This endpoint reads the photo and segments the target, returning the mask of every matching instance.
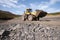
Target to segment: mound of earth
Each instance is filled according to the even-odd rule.
[[[60,27],[55,25],[56,26],[51,25],[41,24],[37,22],[21,22],[19,23],[4,24],[0,24],[0,40],[60,40]]]

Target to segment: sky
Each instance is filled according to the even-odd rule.
[[[37,9],[45,11],[49,13],[58,12],[60,12],[60,0],[0,0],[0,10],[8,11],[13,13],[16,14],[20,14],[20,15],[24,13],[25,9],[30,8],[34,11],[35,10]]]

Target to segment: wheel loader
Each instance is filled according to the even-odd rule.
[[[31,21],[36,20],[34,21],[39,21],[39,19],[46,16],[47,14],[48,13],[42,10],[36,10],[33,12],[32,13],[32,9],[29,8],[27,9],[26,10],[22,16],[22,20],[26,21],[27,20]]]

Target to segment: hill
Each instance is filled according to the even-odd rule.
[[[60,12],[56,12],[54,13],[48,13],[48,15],[60,15]]]
[[[7,20],[12,19],[16,17],[19,17],[21,15],[16,15],[10,12],[6,11],[4,11],[0,10],[0,20]]]

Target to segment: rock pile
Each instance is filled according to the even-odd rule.
[[[38,24],[32,23],[21,23],[17,24],[9,24],[5,25],[5,24],[0,25],[0,40],[60,40],[60,27],[55,26],[57,27],[52,26],[39,24],[37,23]]]

